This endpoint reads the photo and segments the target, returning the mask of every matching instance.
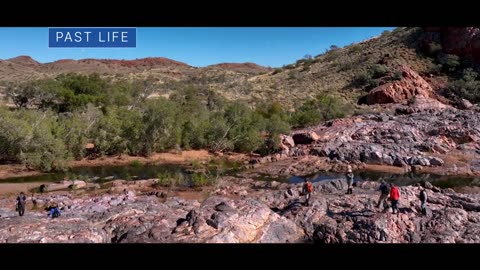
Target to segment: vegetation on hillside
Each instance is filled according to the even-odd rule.
[[[340,94],[344,100],[354,104],[363,91],[373,87],[377,83],[381,83],[378,79],[372,78],[375,83],[370,82],[360,86],[353,83],[357,77],[367,74],[378,65],[384,66],[389,73],[394,73],[400,64],[406,64],[418,72],[428,71],[434,65],[430,57],[418,55],[416,41],[423,30],[416,28],[399,28],[391,32],[386,32],[377,38],[340,48],[334,44],[325,52],[316,56],[306,55],[294,63],[277,69],[266,74],[246,72],[239,72],[235,69],[228,69],[215,67],[195,68],[183,66],[167,66],[160,68],[136,67],[129,70],[128,67],[123,66],[88,63],[84,61],[80,63],[57,63],[58,68],[51,70],[47,66],[38,68],[37,72],[39,76],[29,76],[32,72],[25,73],[21,81],[37,78],[41,75],[45,77],[53,76],[66,70],[87,73],[100,72],[102,78],[110,78],[117,81],[146,81],[149,76],[153,78],[151,90],[160,95],[172,95],[189,85],[197,89],[209,90],[228,100],[240,100],[256,105],[267,101],[280,103],[288,110],[295,109],[296,105],[323,93]],[[106,100],[99,96],[97,100],[87,100],[89,93],[83,93],[87,95],[70,101],[75,106],[89,102],[94,104],[102,103]],[[24,69],[14,63],[15,70],[8,71],[14,75],[9,79],[5,78],[5,81],[15,80]],[[58,79],[58,84],[65,86],[73,83]],[[66,99],[71,99],[69,91],[63,93]],[[106,91],[109,101],[112,94]],[[76,89],[78,93],[83,89]]]
[[[418,39],[422,33],[422,28],[398,28],[393,31],[387,31],[372,39],[340,48],[334,45],[323,53],[313,57],[306,56],[295,63],[275,70],[270,75],[257,80],[252,95],[263,96],[272,89],[277,95],[272,98],[284,104],[295,104],[295,101],[303,101],[308,98],[323,94],[335,94],[343,96],[345,101],[355,105],[359,97],[375,87],[388,81],[401,79],[401,75],[398,71],[400,65],[407,65],[417,72],[426,72],[435,64],[433,59],[418,52]]]
[[[0,162],[20,162],[32,168],[39,168],[45,171],[63,169],[71,159],[80,159],[86,156],[97,156],[122,154],[147,156],[151,153],[173,149],[206,149],[213,151],[253,152],[267,154],[276,151],[279,144],[279,134],[288,132],[292,128],[300,128],[316,124],[322,121],[368,110],[356,108],[356,104],[360,96],[383,83],[403,79],[398,67],[405,64],[421,74],[429,74],[448,78],[449,84],[440,92],[450,99],[465,98],[473,102],[480,102],[480,85],[479,66],[474,64],[472,60],[444,53],[438,38],[425,45],[422,28],[398,28],[391,32],[385,31],[381,36],[342,48],[333,45],[323,53],[314,57],[306,55],[294,63],[265,74],[237,73],[231,70],[212,68],[190,69],[184,74],[180,69],[175,72],[167,73],[175,77],[154,77],[148,72],[114,76],[101,76],[97,74],[62,74],[54,78],[34,80],[5,84],[5,98],[16,105],[16,110],[0,109]],[[87,143],[93,143],[94,149],[85,149]]]
[[[324,96],[311,100],[300,106],[296,113],[288,112],[281,104],[273,102],[262,103],[255,108],[243,102],[230,102],[210,91],[192,86],[186,86],[169,97],[147,98],[149,90],[149,82],[110,81],[95,74],[87,76],[75,74],[66,74],[53,79],[38,80],[8,87],[7,93],[17,106],[12,112],[6,108],[0,108],[0,157],[0,161],[20,162],[31,168],[38,168],[45,171],[65,169],[70,159],[80,159],[88,155],[97,156],[123,154],[148,156],[152,153],[176,149],[208,149],[212,151],[256,152],[263,154],[271,153],[277,149],[279,134],[289,132],[291,126],[302,126],[341,116],[338,106],[341,102],[333,96]],[[86,143],[93,143],[94,149],[85,149]]]
[[[470,57],[460,57],[456,55],[445,53],[442,48],[439,35],[434,35],[431,41],[418,48],[420,52],[430,58],[433,63],[429,70],[429,72],[437,76],[447,76],[449,79],[449,83],[445,89],[441,92],[448,98],[454,100],[461,98],[464,98],[475,103],[480,102],[480,78],[479,74],[480,70],[480,66],[474,62]]]

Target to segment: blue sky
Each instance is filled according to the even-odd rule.
[[[386,30],[392,30],[396,27],[165,27],[137,28],[137,48],[48,48],[48,28],[44,27],[32,28],[16,28],[0,27],[0,59],[6,59],[22,55],[27,55],[42,63],[51,62],[60,59],[75,59],[90,58],[113,59],[134,59],[148,57],[165,57],[199,67],[225,62],[252,62],[265,66],[277,67],[294,62],[307,54],[314,56],[322,53],[332,45],[342,47],[380,34]]]

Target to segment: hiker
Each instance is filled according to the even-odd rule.
[[[422,188],[419,195],[421,204],[421,211],[422,215],[426,216],[427,215],[426,204],[428,197],[426,190]]]
[[[306,200],[305,205],[308,206],[309,206],[309,201],[311,196],[311,192],[312,194],[314,190],[312,183],[310,182],[305,178],[304,180],[304,184],[302,190],[302,192],[305,196]]]
[[[16,209],[19,214],[19,216],[23,216],[25,211],[26,200],[26,196],[25,196],[24,192],[21,192],[19,196],[16,199],[17,203],[16,204]]]
[[[377,208],[380,208],[383,202],[384,209],[388,207],[388,203],[387,201],[390,191],[389,186],[386,182],[382,180],[380,187],[379,186],[380,196],[377,204]]]
[[[400,194],[398,188],[392,183],[391,182],[390,195],[390,199],[392,203],[392,213],[394,214],[399,212],[398,205],[398,201],[400,197]]]
[[[351,166],[349,164],[348,169],[348,173],[346,174],[347,182],[348,187],[346,195],[347,194],[351,194],[353,193],[353,189],[354,175],[353,175]]]
[[[280,148],[282,149],[281,154],[287,156],[288,156],[289,152],[289,147],[285,144],[284,143],[284,142],[286,139],[288,137],[282,134],[280,134]]]
[[[61,214],[57,204],[56,203],[52,203],[47,209],[48,213],[49,212],[47,216],[51,216],[53,218],[51,219],[59,217],[60,215]]]

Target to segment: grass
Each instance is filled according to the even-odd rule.
[[[188,174],[183,174],[179,172],[173,173],[175,172],[163,172],[158,174],[157,177],[159,179],[155,186],[160,187],[167,187],[171,189],[186,187],[194,188],[208,186],[216,184],[218,177],[212,173],[208,172],[202,172],[196,173],[196,172]]]
[[[292,106],[295,100],[304,100],[308,97],[318,93],[320,89],[335,89],[346,94],[350,102],[356,103],[357,92],[362,91],[361,87],[355,86],[352,82],[357,74],[366,74],[373,66],[375,75],[379,77],[385,74],[387,70],[394,70],[398,65],[405,64],[420,72],[425,71],[430,65],[431,60],[417,55],[415,44],[410,37],[420,31],[418,28],[404,28],[384,34],[377,38],[365,42],[326,52],[311,60],[301,59],[294,65],[284,66],[283,71],[290,69],[290,73],[277,71],[276,74],[272,74],[262,80],[257,81],[257,92],[264,90],[263,83],[267,81],[271,84],[274,80],[277,86],[276,94],[283,97],[286,106]],[[377,64],[388,55],[389,64],[381,65]]]
[[[167,171],[158,173],[156,177],[160,180],[154,185],[158,187],[167,187],[171,189],[190,187],[188,188],[195,188],[215,185],[217,182],[220,176],[228,172],[239,170],[242,168],[241,162],[230,160],[226,158],[215,158],[206,163],[202,163],[196,160],[191,161],[190,165],[191,169],[189,173],[175,172],[171,172]]]
[[[144,164],[140,161],[136,160],[135,160],[131,162],[130,165],[131,167],[138,168],[143,167]]]

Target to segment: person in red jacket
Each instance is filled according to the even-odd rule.
[[[392,210],[393,214],[398,213],[399,209],[398,208],[398,201],[400,198],[400,194],[398,188],[392,183],[391,182],[390,195],[390,199],[392,203]]]

